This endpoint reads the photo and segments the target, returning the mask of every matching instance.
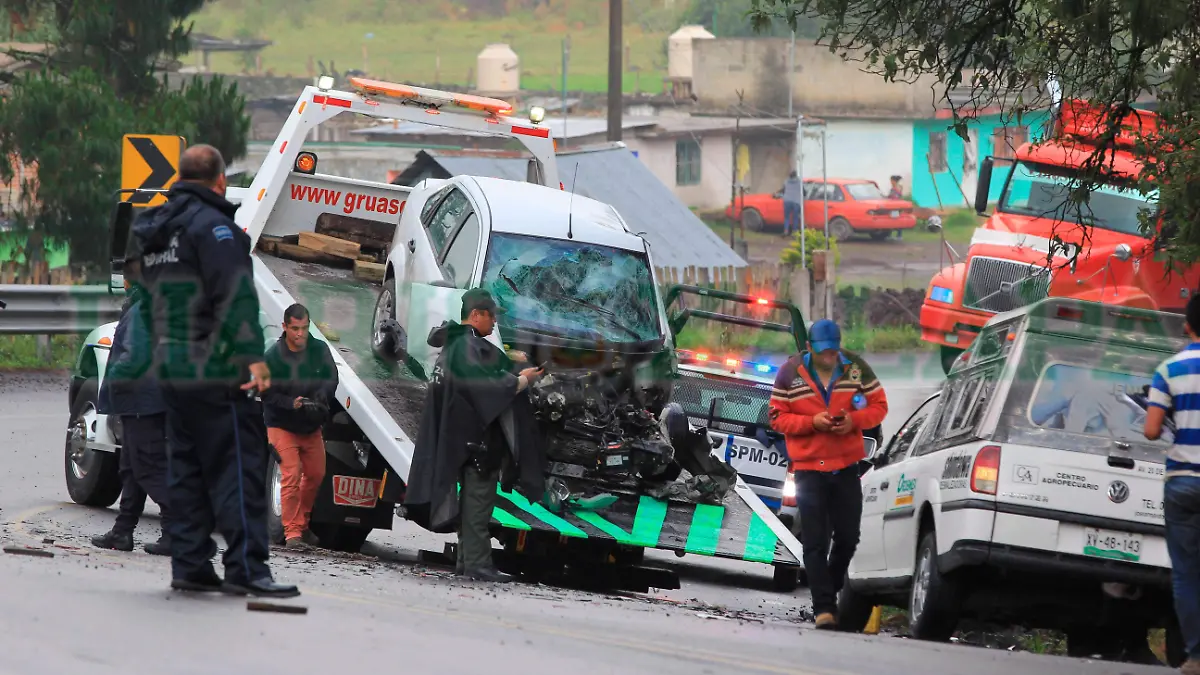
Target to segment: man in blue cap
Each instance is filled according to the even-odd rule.
[[[856,464],[864,458],[864,431],[880,426],[887,413],[888,405],[883,388],[871,369],[862,358],[842,349],[840,329],[832,320],[816,321],[809,330],[809,350],[793,357],[779,370],[770,401],[771,428],[784,435],[797,492],[800,537],[804,546],[804,564],[809,580],[817,629],[836,629],[836,599],[859,540],[863,499]]]

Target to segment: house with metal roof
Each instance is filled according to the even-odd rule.
[[[621,142],[558,153],[559,172],[567,190],[612,205],[635,233],[644,237],[649,243],[656,266],[681,269],[691,266],[701,268],[744,267],[747,263],[687,207]],[[418,153],[416,161],[392,180],[393,184],[412,186],[427,178],[443,179],[459,175],[485,176],[520,181],[527,179],[528,158],[517,152],[481,152],[424,150]]]

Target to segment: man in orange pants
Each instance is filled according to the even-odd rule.
[[[285,310],[282,336],[266,353],[265,359],[272,375],[272,387],[264,396],[264,413],[269,441],[280,457],[282,519],[287,548],[299,548],[319,543],[308,528],[311,512],[325,472],[326,459],[321,427],[329,416],[329,404],[334,399],[338,381],[336,365],[325,342],[310,335],[309,311],[302,305],[294,304]]]

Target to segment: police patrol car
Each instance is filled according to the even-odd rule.
[[[839,623],[843,629],[862,630],[874,604],[892,604],[908,608],[911,634],[919,639],[948,640],[962,618],[1065,630],[1072,654],[1101,652],[1107,636],[1165,626],[1173,661],[1182,659],[1179,634],[1174,624],[1162,504],[1163,461],[1170,434],[1153,443],[1143,437],[1144,404],[1141,393],[1157,365],[1186,344],[1182,316],[1054,297],[992,319],[951,372],[942,390],[919,406],[890,441],[870,458],[872,467],[861,477],[864,497],[861,541],[839,600]]]

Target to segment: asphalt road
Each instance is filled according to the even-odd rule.
[[[306,555],[279,551],[271,560],[277,579],[300,584],[303,596],[277,604],[308,609],[304,615],[248,611],[246,600],[219,596],[189,597],[168,591],[168,561],[139,552],[121,553],[91,549],[87,539],[110,528],[115,511],[81,507],[70,502],[64,487],[62,447],[66,418],[66,377],[0,374],[0,543],[33,548],[53,552],[53,559],[0,553],[0,673],[321,673],[355,671],[422,673],[614,673],[699,674],[736,672],[811,675],[906,673],[957,675],[1164,673],[1161,669],[926,643],[894,637],[817,633],[805,619],[810,604],[804,591],[787,596],[770,591],[770,567],[697,558],[651,555],[680,571],[683,589],[649,594],[598,594],[521,584],[500,586],[458,581],[445,571],[414,564],[419,548],[440,549],[443,539],[400,523],[396,531],[374,533],[364,555]],[[892,400],[891,431],[935,387],[912,380],[918,369],[881,366]],[[144,518],[137,535],[142,544],[158,537],[157,516]]]

